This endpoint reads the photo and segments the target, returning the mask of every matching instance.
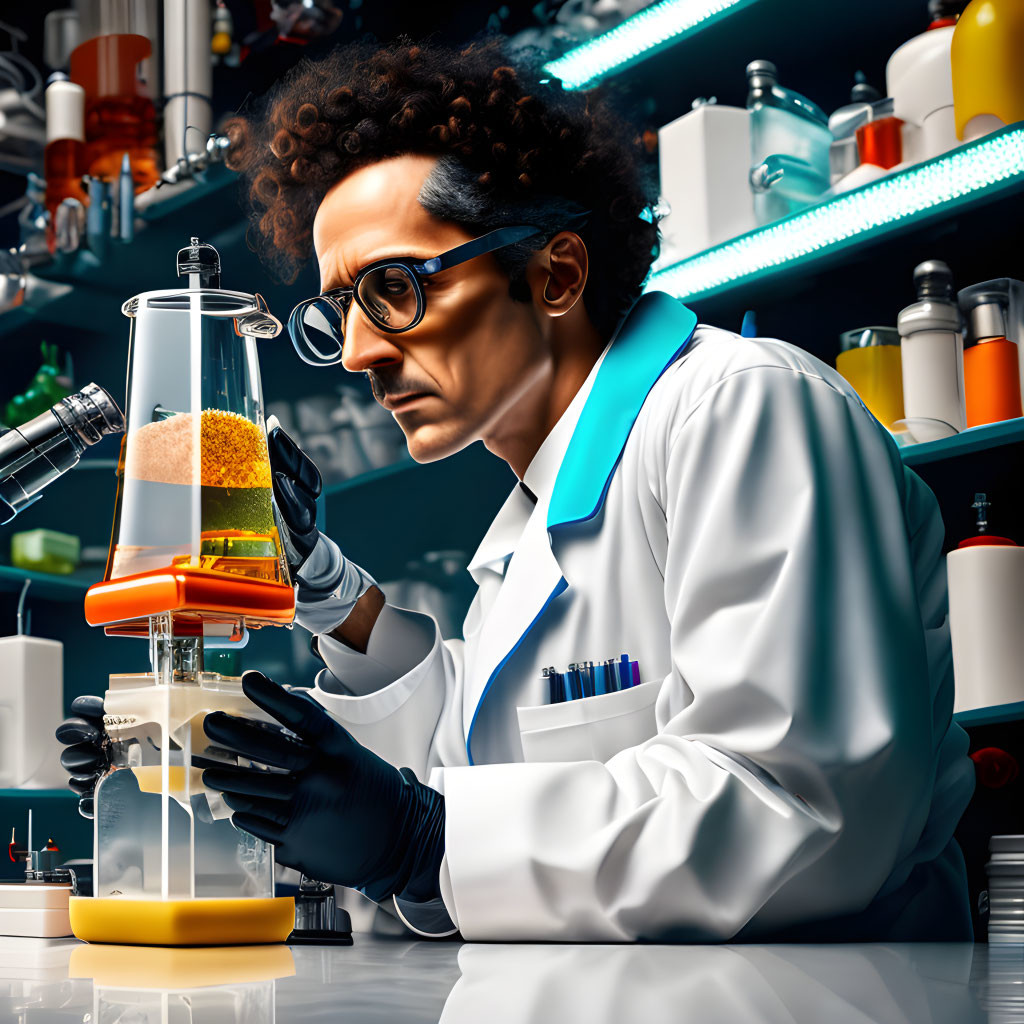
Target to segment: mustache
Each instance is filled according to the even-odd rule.
[[[433,393],[434,389],[425,385],[420,382],[379,371],[367,370],[366,374],[374,397],[380,403],[390,394],[396,394],[400,395],[425,392]]]

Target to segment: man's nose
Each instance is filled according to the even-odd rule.
[[[350,310],[347,320],[342,356],[342,364],[346,370],[360,374],[367,370],[400,363],[402,359],[402,351],[388,336],[375,331],[366,321],[359,309]]]

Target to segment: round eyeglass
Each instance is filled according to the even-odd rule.
[[[313,366],[329,366],[341,362],[344,340],[345,321],[353,300],[376,328],[386,333],[398,334],[412,329],[422,320],[426,310],[426,302],[421,279],[466,262],[476,257],[519,242],[542,233],[538,227],[521,225],[497,229],[425,261],[405,257],[388,258],[369,264],[358,272],[351,287],[337,288],[302,301],[292,310],[288,322],[288,329],[295,350],[303,361]]]

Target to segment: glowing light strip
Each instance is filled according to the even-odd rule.
[[[1001,191],[1024,182],[1024,127],[1010,127],[998,133],[919,165],[818,205],[665,268],[652,275],[644,290],[663,290],[683,300],[709,295],[763,272],[783,268],[898,229],[927,216],[946,211],[983,192]]]
[[[684,35],[699,27],[703,27],[723,14],[750,3],[755,0],[663,0],[638,12],[610,30],[572,50],[544,66],[545,71],[560,79],[566,89],[579,89],[645,58],[657,51],[676,42]]]

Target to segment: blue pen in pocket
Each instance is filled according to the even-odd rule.
[[[563,702],[564,700],[564,695],[562,690],[560,677],[553,667],[542,669],[542,678],[547,686],[549,703],[553,704]]]
[[[624,689],[629,688],[631,678],[629,669],[630,661],[628,655],[624,653],[620,657],[617,665],[618,675],[618,684],[617,689]]]

